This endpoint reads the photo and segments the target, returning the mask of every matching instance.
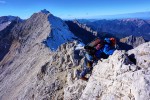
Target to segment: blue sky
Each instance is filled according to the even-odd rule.
[[[38,12],[43,9],[47,9],[48,10],[54,15],[64,19],[75,18],[90,18],[94,16],[103,15],[111,15],[128,13],[141,12],[150,11],[150,0],[0,0],[0,16],[1,16],[9,15],[18,16],[24,19],[27,18],[29,18],[33,13]]]

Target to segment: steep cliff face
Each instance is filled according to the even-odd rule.
[[[70,99],[74,100],[78,99],[83,100],[94,100],[92,99],[101,100],[149,100],[150,98],[150,83],[149,85],[150,79],[150,63],[148,59],[150,56],[149,49],[150,51],[150,42],[148,42],[128,52],[128,54],[124,51],[120,51],[116,50],[113,55],[108,58],[98,62],[98,63],[94,68],[90,77],[89,81],[86,83],[82,82],[81,80],[75,81],[67,86],[66,87],[64,91],[64,98],[70,100]],[[136,63],[132,62],[131,57],[128,56],[132,54],[135,54],[135,58],[137,61]]]

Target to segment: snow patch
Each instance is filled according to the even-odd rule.
[[[60,45],[66,42],[68,42],[74,40],[75,37],[72,32],[70,32],[68,27],[64,21],[63,21],[59,18],[52,15],[51,16],[50,14],[48,19],[51,26],[50,25],[51,29],[51,33],[50,33],[49,37],[48,37],[46,42],[48,47],[52,50],[56,50]]]
[[[11,22],[10,21],[0,24],[0,31],[1,31],[7,27]]]

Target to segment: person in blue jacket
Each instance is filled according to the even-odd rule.
[[[103,43],[95,45],[97,46],[93,48],[87,46],[86,48],[86,46],[83,48],[92,50],[90,52],[86,52],[85,57],[85,59],[83,69],[81,73],[80,74],[80,78],[83,80],[87,81],[89,79],[85,77],[86,75],[87,74],[91,72],[93,68],[93,63],[98,60],[102,58],[106,58],[104,59],[108,58],[109,55],[112,55],[115,50],[114,43],[112,43],[111,38],[105,38]]]

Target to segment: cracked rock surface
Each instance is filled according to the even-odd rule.
[[[79,84],[79,82],[77,81],[67,87],[64,93],[66,96],[71,98],[75,100],[77,96],[76,96],[78,93],[78,99],[83,100],[149,100],[150,98],[150,72],[149,68],[150,68],[149,64],[142,62],[144,60],[142,56],[145,56],[149,58],[150,58],[149,52],[150,46],[148,41],[147,43],[143,44],[132,50],[128,52],[128,53],[124,51],[120,51],[116,50],[113,55],[112,55],[107,59],[103,59],[103,60],[98,62],[98,63],[94,68],[92,72],[92,74],[88,82],[86,83]],[[132,54],[130,52],[134,53],[137,60],[138,61],[138,59],[142,59],[141,63],[137,62],[136,64],[132,62],[129,58],[128,54]],[[80,92],[78,91],[79,86],[82,91]],[[84,85],[85,89],[82,88]],[[139,54],[144,53],[144,55]],[[78,88],[75,87],[78,86]]]

